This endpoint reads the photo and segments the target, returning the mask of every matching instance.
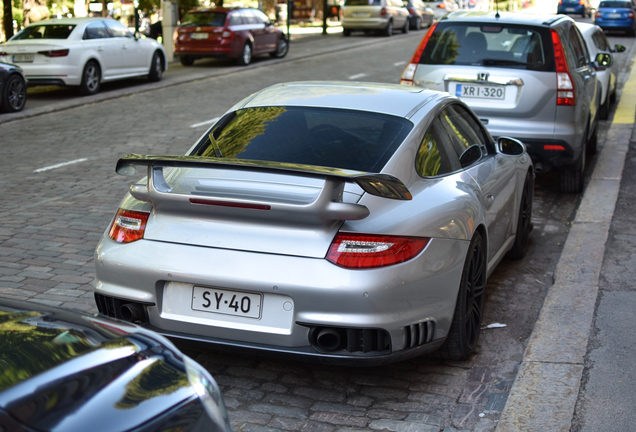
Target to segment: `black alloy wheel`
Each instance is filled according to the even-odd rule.
[[[421,18],[419,17],[417,17],[415,21],[414,30],[418,31],[421,30]]]
[[[408,18],[405,22],[404,27],[403,25],[402,32],[403,34],[407,34],[409,32],[410,24],[409,20]]]
[[[444,343],[440,349],[440,353],[443,358],[462,361],[469,359],[476,347],[480,336],[485,296],[486,280],[486,255],[485,244],[480,233],[476,231],[471,241],[464,266],[459,288],[455,310],[450,330]]]
[[[526,176],[521,199],[517,225],[515,241],[512,248],[508,253],[508,258],[512,260],[519,260],[523,258],[526,252],[529,236],[533,228],[531,221],[533,200],[534,184],[531,172],[528,172]]]
[[[0,104],[3,112],[20,112],[24,107],[26,102],[27,92],[27,86],[24,80],[18,75],[12,75],[7,79]]]

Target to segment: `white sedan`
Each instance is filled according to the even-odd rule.
[[[6,42],[0,45],[0,61],[17,64],[21,66],[30,85],[55,85],[78,86],[81,94],[88,95],[97,93],[102,82],[147,75],[150,81],[159,81],[167,67],[166,56],[163,46],[153,39],[137,38],[122,24],[114,19],[104,18],[70,18],[46,20],[35,23],[25,28]]]
[[[609,44],[609,42],[602,29],[598,25],[577,22],[576,24],[582,35],[586,43],[590,57],[590,61],[594,62],[599,53],[611,53],[624,52],[626,48],[618,44],[612,49]],[[617,83],[618,63],[612,58],[608,67],[601,70],[597,70],[597,79],[601,86],[602,93],[600,101],[599,116],[600,120],[607,120],[609,116],[610,104],[614,102],[616,98]]]

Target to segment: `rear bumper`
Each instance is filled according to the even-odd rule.
[[[29,64],[21,64],[29,84],[30,85],[47,85],[51,84],[58,85],[63,85],[76,86],[81,84],[81,68],[71,66],[56,64],[45,64],[41,65]]]
[[[634,24],[635,24],[633,19],[621,20],[610,20],[596,19],[594,24],[600,27],[604,30],[615,30],[626,31],[634,29]]]
[[[540,139],[524,138],[516,137],[523,142],[526,147],[528,153],[531,157],[535,166],[535,170],[539,172],[548,170],[554,167],[571,166],[576,159],[577,152],[564,140],[552,139]]]
[[[247,349],[270,353],[284,353],[301,357],[358,362],[372,362],[387,363],[435,349],[435,342],[446,337],[452,320],[459,284],[469,241],[433,238],[421,254],[408,262],[380,269],[348,270],[334,265],[323,259],[257,253],[142,240],[128,244],[120,244],[104,237],[95,252],[96,274],[96,294],[143,304],[151,328],[165,335],[190,340],[208,342],[225,348]],[[364,353],[341,350],[319,352],[310,345],[311,327],[355,329],[375,329],[385,331],[390,342],[388,351]],[[259,319],[192,309],[194,286],[263,295]],[[432,329],[425,343],[407,345],[409,327],[423,322],[431,322]]]
[[[585,5],[575,4],[573,5],[559,5],[557,11],[558,14],[568,14],[572,13],[577,14],[583,14],[585,11]]]
[[[198,47],[176,45],[174,51],[174,55],[179,56],[189,56],[195,58],[206,58],[221,57],[238,58],[241,54],[240,50],[236,50],[232,45],[222,46],[210,46],[202,48]]]
[[[350,18],[343,18],[342,23],[343,28],[349,30],[382,30],[386,28],[390,19],[388,18],[366,18],[362,19]]]

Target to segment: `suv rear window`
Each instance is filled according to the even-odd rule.
[[[404,118],[374,113],[348,110],[305,107],[260,107],[239,110],[220,120],[219,125],[212,130],[213,140],[206,138],[193,154],[199,156],[220,157],[231,158],[292,163],[355,170],[367,172],[380,172],[413,127],[412,123]]]
[[[12,38],[12,40],[37,39],[67,39],[70,34],[75,27],[75,25],[64,24],[66,25],[56,24],[58,25],[35,25],[27,27]]]
[[[420,64],[429,64],[487,66],[545,71],[554,71],[554,59],[549,29],[525,26],[494,23],[440,23],[431,37],[420,59]]]
[[[227,13],[211,12],[189,12],[181,21],[180,26],[200,26],[223,27],[225,23]]]
[[[381,4],[381,0],[345,0],[344,6],[348,6],[380,6]]]
[[[631,6],[630,2],[616,1],[604,1],[599,4],[599,8],[631,8]]]

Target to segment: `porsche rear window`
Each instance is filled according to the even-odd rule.
[[[602,2],[599,4],[599,8],[631,8],[630,2],[614,1],[604,1],[606,2]]]
[[[551,38],[549,29],[544,29],[518,25],[510,25],[495,23],[440,23],[427,44],[420,59],[420,64],[485,66],[546,71],[554,71],[554,62],[551,45]]]
[[[214,139],[206,138],[195,151],[194,155],[292,163],[354,170],[379,173],[413,127],[412,123],[404,118],[374,113],[337,109],[297,107],[260,107],[239,110],[223,118],[211,132]]]
[[[225,23],[227,13],[211,12],[191,12],[186,15],[182,20],[180,24],[182,26],[200,26],[223,27]]]
[[[47,25],[35,25],[27,27],[17,34],[10,40],[39,39],[67,39],[70,34],[75,27],[75,25],[64,24],[66,25],[58,24],[49,24]]]

